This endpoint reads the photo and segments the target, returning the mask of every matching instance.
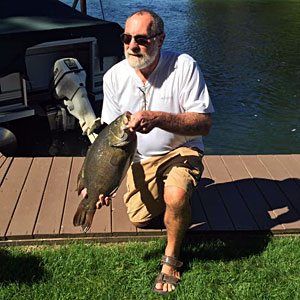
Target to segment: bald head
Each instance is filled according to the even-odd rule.
[[[164,23],[162,19],[154,12],[150,10],[142,9],[144,10],[140,10],[133,13],[129,16],[126,22],[127,23],[129,19],[136,17],[142,16],[146,17],[149,16],[150,20],[147,30],[149,35],[152,35],[164,33]]]

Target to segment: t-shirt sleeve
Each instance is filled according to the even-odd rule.
[[[102,110],[101,117],[102,121],[108,124],[109,124],[117,118],[121,113],[119,105],[117,98],[115,94],[115,90],[116,90],[114,86],[115,83],[113,78],[111,72],[108,71],[104,76],[103,79],[103,92],[104,96]]]
[[[182,63],[182,73],[181,84],[180,103],[184,111],[188,112],[209,113],[213,113],[214,110],[205,81],[202,73],[196,61],[189,59],[185,59]]]

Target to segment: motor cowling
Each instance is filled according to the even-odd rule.
[[[55,98],[63,101],[67,108],[68,112],[78,119],[84,135],[88,136],[91,142],[93,142],[97,136],[93,131],[100,126],[101,122],[100,118],[97,118],[92,108],[88,98],[86,87],[86,73],[76,58],[64,58],[56,61],[54,65],[54,81],[53,79],[54,94]]]

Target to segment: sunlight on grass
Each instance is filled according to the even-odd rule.
[[[161,297],[152,293],[151,289],[153,281],[160,269],[159,262],[165,246],[165,240],[160,240],[143,243],[134,242],[117,244],[80,243],[58,246],[4,247],[0,249],[0,299],[6,300],[11,299],[39,299],[43,300],[86,299],[160,299]],[[292,238],[272,239],[266,237],[237,240],[212,240],[195,243],[186,243],[182,252],[182,258],[184,265],[181,284],[175,292],[164,298],[181,299],[277,299],[300,299],[300,238]]]

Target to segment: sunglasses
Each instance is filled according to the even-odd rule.
[[[150,36],[142,35],[136,35],[134,36],[127,34],[124,33],[120,35],[121,39],[124,44],[130,44],[132,38],[134,39],[137,44],[144,46],[150,43],[150,39],[154,38],[162,33],[158,33],[154,35]]]

